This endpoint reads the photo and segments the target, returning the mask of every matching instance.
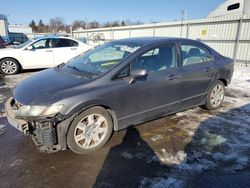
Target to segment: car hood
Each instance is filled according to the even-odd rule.
[[[79,76],[74,76],[76,75],[69,72],[65,72],[60,70],[56,68],[51,68],[37,73],[30,77],[22,81],[14,88],[13,95],[14,99],[24,105],[50,105],[66,97],[68,97],[80,92],[78,88],[82,89],[89,86],[85,85],[93,80],[88,77],[83,75]]]

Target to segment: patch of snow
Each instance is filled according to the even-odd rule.
[[[150,139],[155,142],[163,139],[163,136],[158,134],[154,136]]]
[[[180,164],[186,160],[187,156],[187,154],[183,151],[181,151],[181,150],[176,153],[165,152],[167,151],[164,148],[163,150],[162,148],[161,153],[157,153],[156,151],[156,155],[151,157],[147,162],[148,163],[152,162],[153,161],[157,162],[158,161],[159,161],[167,165],[176,165]]]
[[[1,135],[5,132],[4,127],[5,129],[6,125],[1,125],[0,123],[0,135]]]
[[[21,159],[17,159],[15,160],[11,163],[8,165],[11,167],[20,166],[21,165],[23,161]]]

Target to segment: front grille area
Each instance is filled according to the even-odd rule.
[[[55,145],[57,141],[56,132],[55,128],[52,126],[50,122],[44,122],[44,123],[35,129],[34,133],[38,143],[47,147],[51,147]]]

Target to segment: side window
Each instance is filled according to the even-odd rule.
[[[155,48],[157,49],[154,49],[148,52],[143,55],[144,57],[149,56],[158,55],[159,51],[159,48]]]
[[[130,74],[130,66],[127,66],[121,70],[116,76],[115,78],[124,78],[129,76]]]
[[[70,42],[70,47],[78,46],[79,45],[78,42],[77,42],[73,40],[69,40]]]
[[[36,42],[33,44],[32,45],[34,49],[43,49],[48,48],[47,43],[48,45],[47,39],[43,39],[41,40],[40,40]]]
[[[177,62],[177,58],[176,47],[174,44],[167,44],[150,50],[141,55],[135,59],[131,66],[132,69],[146,69],[148,72],[149,73],[161,71],[170,68],[176,67]]]
[[[210,55],[208,51],[204,48],[194,45],[187,45],[183,44],[182,46],[181,44],[181,51],[183,62],[183,66],[185,66],[195,64],[206,62],[210,61]]]
[[[65,47],[69,47],[78,46],[78,43],[75,41],[68,39],[56,39],[55,42],[55,47],[58,48]]]

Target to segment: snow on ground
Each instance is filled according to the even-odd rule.
[[[190,135],[188,143],[184,150],[182,150],[175,152],[167,152],[164,148],[160,152],[156,152],[156,156],[151,161],[158,160],[171,167],[170,173],[162,176],[151,178],[143,177],[141,181],[141,187],[150,187],[154,188],[169,187],[185,187],[192,178],[196,177],[204,171],[207,170],[218,170],[216,171],[235,173],[233,172],[241,171],[250,166],[250,67],[235,66],[235,70],[232,82],[229,87],[226,88],[226,94],[225,101],[222,107],[217,110],[210,112],[197,108],[178,113],[172,118],[178,121],[177,122],[176,126]],[[157,141],[163,137],[160,133],[151,138],[152,141]]]

